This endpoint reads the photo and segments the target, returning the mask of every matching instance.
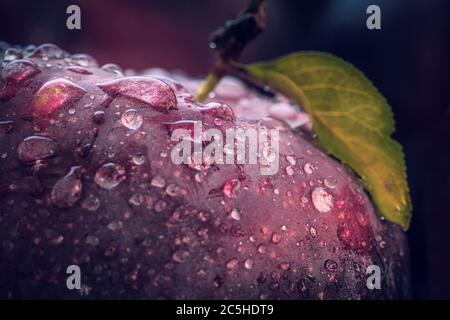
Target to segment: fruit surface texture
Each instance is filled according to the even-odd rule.
[[[236,80],[226,78],[203,104],[192,95],[199,81],[153,68],[137,74],[110,64],[101,67],[88,55],[71,55],[53,45],[6,50],[2,66],[0,88],[0,298],[87,298],[204,299],[387,299],[408,297],[408,253],[406,237],[399,227],[381,219],[354,175],[344,166],[323,152],[314,140],[307,115],[299,111],[282,96],[266,97],[252,91]],[[194,121],[200,121],[205,129],[277,129],[279,133],[279,169],[274,175],[261,175],[260,164],[174,164],[170,156],[177,142],[170,137],[177,128],[190,129]],[[66,268],[77,264],[81,271],[81,290],[68,290]],[[366,269],[372,265],[379,266],[381,273],[381,289],[368,289]]]

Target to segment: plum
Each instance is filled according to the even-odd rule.
[[[388,299],[408,297],[408,251],[405,234],[399,227],[381,219],[354,175],[343,165],[322,151],[314,139],[308,117],[282,96],[267,97],[251,90],[236,80],[225,78],[205,103],[199,103],[192,94],[199,82],[186,76],[153,69],[137,74],[110,64],[101,67],[88,55],[71,55],[55,46],[46,44],[38,47],[9,48],[3,56],[0,98],[0,298],[173,299]],[[170,135],[178,127],[188,128],[194,121],[201,121],[204,127],[223,131],[230,128],[274,128],[279,130],[279,171],[272,175],[262,175],[259,169],[262,164],[176,164],[170,159],[175,143]],[[68,290],[66,268],[71,265],[80,266],[82,287],[78,290]],[[367,288],[366,268],[375,264],[381,269],[381,290]]]

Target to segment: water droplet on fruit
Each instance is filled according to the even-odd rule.
[[[300,199],[300,201],[304,204],[308,203],[309,199],[308,201],[308,197],[304,196],[303,195]]]
[[[331,272],[336,272],[338,269],[338,265],[336,261],[329,259],[327,259],[324,264],[325,269]]]
[[[175,184],[169,184],[166,188],[165,190],[166,192],[169,196],[174,197],[179,196],[181,194],[181,190],[179,186]]]
[[[238,259],[234,258],[230,259],[230,260],[226,262],[226,267],[228,270],[232,270],[238,267],[239,263]]]
[[[7,101],[15,96],[15,95],[19,89],[19,85],[38,73],[42,71],[32,62],[27,60],[15,60],[5,65],[2,71],[2,75],[6,82],[4,86],[0,91],[0,101]]]
[[[70,62],[72,62],[82,67],[97,67],[97,63],[95,59],[90,56],[86,54],[75,54],[70,57]]]
[[[85,209],[92,212],[96,211],[100,206],[101,203],[99,198],[93,194],[90,194],[82,201],[81,206]]]
[[[76,113],[76,109],[74,108],[69,108],[68,112],[70,115],[74,115]]]
[[[235,115],[231,107],[226,104],[222,103],[214,102],[210,102],[200,109],[202,113],[202,114],[211,116],[212,117],[219,120],[219,119],[227,121],[234,121],[235,119]]]
[[[41,72],[39,68],[32,62],[27,60],[17,60],[6,64],[2,71],[2,74],[6,81],[12,82],[18,84],[40,72]]]
[[[14,122],[12,121],[0,121],[0,138],[4,136],[8,133],[13,130],[14,126]]]
[[[254,260],[250,258],[247,258],[244,262],[244,268],[248,270],[253,269],[254,265]]]
[[[160,176],[155,176],[151,181],[151,186],[153,186],[159,188],[163,188],[165,186],[165,182],[164,178],[163,178]]]
[[[51,193],[51,198],[54,205],[60,208],[66,208],[71,207],[80,199],[82,191],[82,184],[81,179],[82,171],[82,167],[76,166],[72,167],[67,175],[57,181],[53,187]]]
[[[312,174],[314,171],[314,166],[310,163],[306,163],[303,168],[306,173],[308,174]]]
[[[281,234],[276,232],[272,233],[271,241],[275,244],[277,244],[281,242]]]
[[[234,220],[240,220],[241,218],[241,214],[237,209],[233,209],[230,213],[230,217]]]
[[[231,179],[225,183],[223,187],[223,191],[224,195],[228,198],[234,198],[238,195],[236,193],[240,188],[241,182],[237,179]]]
[[[53,80],[51,80],[45,83],[38,91],[33,98],[28,109],[27,113],[36,116],[46,116],[67,105],[77,101],[85,94],[86,90],[69,80],[61,78]]]
[[[290,164],[294,166],[296,163],[295,157],[291,155],[287,155],[286,158],[286,159]]]
[[[259,244],[257,248],[258,253],[263,254],[265,254],[267,252],[267,248],[266,245],[263,244]]]
[[[323,213],[328,212],[333,208],[334,203],[334,199],[332,194],[330,193],[325,189],[321,187],[316,187],[312,192],[311,196],[312,200],[314,206],[318,211]]]
[[[113,163],[106,163],[99,168],[96,173],[94,179],[96,184],[105,189],[112,189],[118,186],[122,181],[126,179],[126,174],[125,169],[121,166],[117,164]]]
[[[145,156],[142,154],[136,154],[132,156],[132,160],[135,165],[142,165],[145,161]]]
[[[40,58],[45,61],[49,59],[54,59],[54,58],[58,59],[63,57],[65,54],[65,52],[57,46],[52,44],[43,44],[38,47],[31,53],[29,57],[34,58]]]
[[[91,71],[84,67],[76,66],[69,66],[65,68],[68,71],[74,72],[75,73],[87,75],[92,74],[92,72]]]
[[[160,110],[168,110],[176,107],[176,97],[170,86],[160,80],[149,77],[139,77],[127,77],[116,79],[99,84],[97,86],[109,95],[113,97],[120,95],[138,100]]]
[[[99,111],[95,111],[93,117],[93,122],[98,125],[101,125],[105,123],[105,112],[100,110]]]
[[[23,162],[30,162],[47,158],[52,156],[56,153],[57,147],[56,143],[52,140],[48,138],[39,136],[30,136],[23,140],[20,144],[18,148],[18,155],[19,159]]]
[[[139,206],[143,204],[145,200],[144,196],[142,194],[138,193],[136,193],[131,196],[128,201],[129,203],[135,206]]]
[[[287,166],[286,169],[285,168],[287,174],[291,176],[294,174],[294,170],[291,166]]]
[[[326,178],[325,177],[324,183],[326,187],[327,185],[327,187],[332,189],[336,187],[337,183],[337,179],[335,177],[331,176],[330,176]]]
[[[110,63],[102,66],[101,69],[107,72],[115,74],[119,76],[123,76],[123,72],[121,68],[117,65],[112,63]]]
[[[16,48],[8,48],[4,53],[3,60],[4,62],[8,62],[22,58],[22,51]]]
[[[139,112],[134,109],[128,109],[122,114],[121,119],[121,123],[126,127],[133,130],[136,130],[140,128],[143,122],[143,117]]]

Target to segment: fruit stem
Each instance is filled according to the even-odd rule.
[[[196,93],[196,97],[199,102],[203,102],[207,97],[210,92],[214,90],[215,86],[217,85],[220,80],[220,79],[216,74],[212,73],[207,76],[207,77],[201,84],[198,88]]]
[[[240,74],[235,66],[242,52],[248,44],[258,36],[265,29],[265,21],[264,0],[249,0],[247,6],[235,20],[228,21],[221,27],[214,32],[211,37],[210,46],[215,52],[216,56],[216,61],[211,72],[205,80],[200,86],[197,91],[197,98],[201,103],[215,87],[223,76],[227,74]],[[248,83],[247,78],[244,82]]]

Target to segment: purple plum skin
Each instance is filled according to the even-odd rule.
[[[277,99],[259,97],[237,82],[228,97],[226,87],[210,100],[228,103],[235,115],[221,119],[221,128],[257,128],[261,126],[280,128],[280,169],[276,175],[261,176],[258,165],[214,165],[201,171],[188,165],[175,165],[169,157],[175,142],[170,140],[170,127],[166,124],[184,120],[201,120],[207,127],[216,127],[217,112],[210,112],[186,90],[197,83],[179,75],[175,81],[161,76],[161,72],[151,71],[138,75],[158,82],[159,88],[148,100],[141,99],[140,90],[117,69],[100,68],[91,57],[74,57],[50,47],[36,49],[33,54],[23,53],[23,60],[32,62],[34,67],[13,66],[3,63],[0,98],[0,226],[0,298],[24,299],[39,298],[105,299],[110,298],[139,299],[404,299],[409,297],[407,236],[399,227],[381,219],[353,174],[341,164],[321,150],[304,127],[292,128],[279,119],[270,118],[268,109]],[[82,273],[82,290],[68,290],[66,268],[73,264],[79,265]],[[128,109],[135,109],[144,119],[138,130],[129,129],[121,123],[121,115]],[[366,285],[368,265],[379,265],[382,277],[380,290],[369,290]],[[332,198],[331,210],[320,213],[311,197],[317,187]],[[78,87],[39,91],[48,81],[64,78]],[[106,93],[99,84],[122,78],[126,81],[117,88]],[[53,143],[32,145],[23,144],[24,139],[34,136],[49,138]],[[334,180],[333,187],[326,187],[326,178]],[[230,214],[235,208],[240,214],[237,220]],[[263,101],[262,105],[248,105],[248,101]],[[305,172],[305,165],[314,167],[311,173]],[[294,170],[292,176],[286,172],[287,166]]]

